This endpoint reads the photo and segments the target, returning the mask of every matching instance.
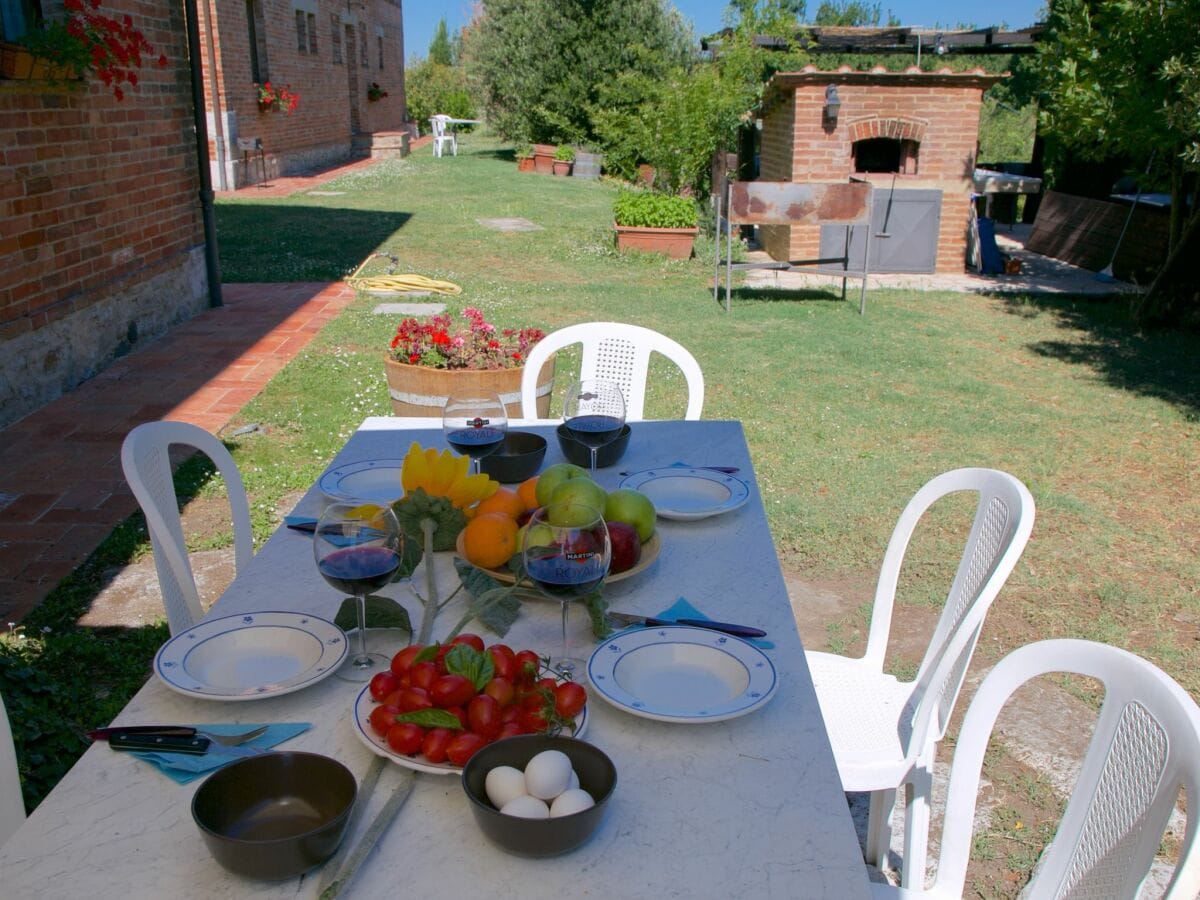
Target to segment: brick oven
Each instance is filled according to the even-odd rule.
[[[759,179],[772,181],[821,182],[869,181],[876,186],[870,272],[962,272],[965,266],[982,92],[1005,76],[988,75],[978,69],[968,73],[928,72],[912,67],[903,72],[840,70],[826,73],[810,66],[799,72],[777,73],[768,84],[763,103]],[[762,247],[777,261],[836,256],[844,246],[845,230],[834,225],[760,226]],[[851,258],[856,250],[860,261],[865,234],[851,236]]]

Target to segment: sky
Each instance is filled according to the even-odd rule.
[[[889,10],[903,25],[952,28],[961,24],[978,27],[994,25],[1017,29],[1031,25],[1038,21],[1045,4],[1044,0],[1004,0],[1003,4],[992,0],[880,0],[883,21],[887,20]],[[467,22],[474,4],[469,0],[408,0],[403,5],[406,57],[425,56],[439,20],[445,18],[451,35]],[[698,37],[718,30],[724,26],[723,18],[727,0],[674,0],[674,6],[692,23]],[[807,0],[808,14],[815,14],[821,0]]]

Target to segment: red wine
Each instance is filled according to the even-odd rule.
[[[617,438],[623,428],[623,421],[616,417],[607,415],[589,414],[570,419],[567,423],[568,428],[579,442],[590,448],[597,448],[605,445]]]
[[[603,555],[599,553],[564,554],[555,548],[546,547],[547,554],[539,557],[536,553],[527,553],[525,562],[527,575],[548,595],[560,599],[572,599],[582,597],[592,592],[602,583],[608,567],[605,563]]]
[[[318,562],[318,569],[329,584],[346,594],[365,594],[378,589],[388,583],[400,565],[400,555],[394,550],[382,547],[351,547],[332,552]]]
[[[447,440],[455,450],[472,458],[480,458],[488,455],[500,447],[504,440],[505,432],[501,429],[489,427],[468,427],[450,431],[446,433]]]

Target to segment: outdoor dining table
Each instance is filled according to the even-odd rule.
[[[512,856],[490,844],[477,827],[457,776],[414,775],[389,761],[345,839],[353,846],[401,780],[416,778],[410,796],[358,872],[346,896],[381,897],[404,892],[439,897],[510,895],[523,898],[604,897],[794,897],[850,899],[869,895],[864,863],[823,724],[740,423],[733,421],[634,422],[628,450],[616,466],[596,472],[599,483],[614,489],[624,473],[671,465],[738,467],[750,499],[737,509],[697,521],[658,520],[662,553],[645,571],[604,588],[610,608],[653,615],[683,596],[708,617],[763,627],[773,645],[765,651],[778,672],[778,690],[766,705],[742,717],[703,724],[665,722],[634,716],[591,695],[585,739],[604,750],[615,763],[619,779],[604,819],[589,843],[566,855],[539,860]],[[189,811],[199,781],[179,786],[147,763],[97,742],[81,758],[0,851],[0,895],[7,897],[176,897],[316,897],[323,870],[278,883],[246,881],[223,870],[209,854]],[[313,727],[277,748],[322,753],[342,761],[361,780],[376,758],[354,732],[352,708],[361,686],[332,677],[294,693],[245,702],[219,702],[178,694],[153,676],[116,719],[119,724],[311,722]],[[302,612],[332,619],[342,599],[316,573],[309,534],[280,527],[231,584],[207,617],[277,610]],[[332,465],[403,457],[414,440],[426,447],[446,447],[440,429],[414,429],[402,419],[369,418],[353,434]],[[549,653],[560,641],[558,603],[529,601],[503,642]],[[424,581],[419,568],[411,584],[397,582],[383,591],[406,606],[418,624],[421,612],[411,590]],[[371,648],[393,653],[408,641],[400,630],[370,633]],[[570,622],[576,647],[590,647],[589,618],[576,608]],[[298,514],[318,515],[324,497],[314,485],[295,508]],[[548,436],[547,465],[562,460],[551,423],[525,427]],[[452,604],[439,616],[433,635],[445,636],[462,611]],[[438,553],[438,576],[448,586],[455,577],[450,553]],[[499,639],[472,622],[489,643]]]

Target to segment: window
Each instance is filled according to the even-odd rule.
[[[915,141],[887,138],[872,138],[858,141],[853,144],[854,171],[860,173],[880,173],[917,174],[917,168],[919,144]]]
[[[332,61],[336,64],[340,64],[344,61],[342,55],[341,28],[340,17],[336,14],[331,14],[331,47]]]
[[[369,68],[369,48],[365,29],[360,27],[358,33],[360,37],[359,44],[361,49],[360,58],[362,68]]]
[[[384,68],[384,43],[382,35],[378,35],[377,38],[378,60],[378,68],[383,71]]]
[[[9,40],[14,40],[26,34],[42,17],[39,0],[0,0],[0,39]]]
[[[313,13],[306,13],[308,40],[308,52],[312,55],[317,55],[318,51],[316,20],[316,15]]]
[[[262,4],[261,0],[246,0],[246,12],[252,81],[260,84],[270,80],[269,69],[267,62],[267,49],[265,39],[266,30]]]
[[[298,50],[302,54],[307,53],[308,41],[307,37],[306,14],[301,10],[296,10],[294,14],[295,16]]]

